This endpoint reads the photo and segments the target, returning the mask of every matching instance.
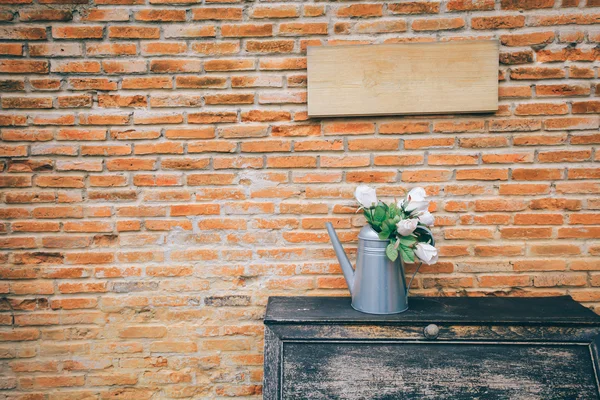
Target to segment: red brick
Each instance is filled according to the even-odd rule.
[[[553,8],[555,1],[553,0],[501,0],[501,8],[504,10],[527,10],[536,9]]]
[[[308,152],[321,151],[343,151],[343,141],[338,139],[328,140],[310,140],[294,141],[294,152],[303,152],[310,151]]]
[[[52,27],[52,37],[56,39],[98,39],[102,38],[105,29],[101,26],[62,26],[58,27]]]
[[[500,228],[500,234],[503,239],[533,239],[550,238],[552,235],[552,228],[531,227],[523,228],[517,228],[507,227],[505,228]]]
[[[458,170],[456,173],[456,180],[486,180],[484,181],[507,180],[508,178],[508,170],[502,169],[471,169],[467,170]]]
[[[219,214],[219,206],[214,204],[203,204],[201,205],[185,205],[171,206],[170,209],[171,216],[179,216],[198,215],[202,215]]]
[[[562,84],[558,85],[536,85],[536,95],[539,97],[561,97],[584,96],[588,96],[590,93],[590,85],[569,85]]]
[[[17,74],[28,73],[41,74],[48,73],[49,69],[49,61],[25,60],[13,60],[5,59],[0,61],[0,73]]]
[[[355,5],[344,6],[337,9],[336,13],[337,17],[345,18],[356,17],[375,17],[383,15],[383,4],[353,4]]]
[[[288,58],[266,59],[262,58],[259,63],[259,70],[301,70],[307,68],[306,59],[304,58]]]
[[[305,168],[316,167],[316,157],[312,156],[270,156],[267,160],[267,167],[272,168]]]
[[[223,37],[259,37],[272,36],[273,30],[273,24],[243,24],[235,25],[229,24],[225,24],[221,26],[221,33]],[[280,32],[283,33],[284,32],[283,27],[284,23],[280,28]]]
[[[600,119],[597,117],[566,117],[564,118],[558,118],[548,119],[544,121],[544,126],[546,130],[578,130],[597,129],[600,125]]]
[[[124,77],[122,83],[122,88],[135,90],[142,89],[169,89],[173,86],[171,77],[138,77]]]
[[[389,33],[398,32],[406,32],[407,28],[406,21],[402,20],[391,20],[389,21],[383,20],[373,22],[369,21],[362,22],[358,22],[354,28],[355,32],[359,34]],[[347,32],[345,27],[338,27],[339,22],[335,28],[336,33],[349,33],[349,31]],[[348,24],[348,31],[350,27]]]
[[[101,21],[105,22],[114,21],[129,21],[129,10],[123,9],[104,9],[96,8],[94,9],[85,10],[82,14],[80,18],[84,21]]]
[[[373,134],[375,131],[375,127],[373,123],[364,123],[360,122],[354,123],[339,123],[335,122],[333,123],[329,123],[324,126],[324,134],[328,135],[351,134]]]
[[[440,6],[439,2],[414,1],[416,2],[397,3],[393,4],[388,4],[388,11],[393,14],[435,14],[439,13]]]
[[[24,22],[41,21],[68,21],[72,20],[72,12],[68,10],[55,10],[50,9],[46,10],[25,10],[19,11],[19,16],[20,20]]]
[[[235,175],[231,173],[208,173],[206,174],[193,174],[187,175],[187,184],[193,186],[216,185],[227,185],[232,184],[235,180]]]
[[[452,170],[423,170],[421,171],[406,171],[402,172],[402,180],[406,182],[440,182],[449,181],[452,175]]]
[[[519,104],[515,109],[515,115],[525,116],[532,115],[560,115],[568,113],[568,108],[567,104],[559,103],[529,103],[527,104]]]
[[[236,71],[251,70],[255,69],[255,61],[252,59],[221,59],[217,60],[210,60],[205,62],[204,67],[205,71]]]
[[[156,59],[150,61],[150,72],[157,73],[170,73],[193,72],[200,72],[202,67],[202,63],[198,60],[190,59],[183,59],[179,60],[175,59]]]
[[[321,5],[320,5],[307,4],[303,6],[303,15],[306,17],[316,17],[321,16],[325,14],[325,6]]]
[[[560,228],[558,231],[558,238],[589,239],[598,239],[600,236],[600,227],[574,227],[570,228]]]
[[[152,22],[173,21],[185,21],[186,17],[185,10],[167,9],[145,9],[134,12],[134,19],[138,21]]]
[[[191,49],[195,52],[204,55],[219,55],[234,54],[239,52],[240,47],[239,42],[235,41],[224,41],[220,42],[202,42],[192,43]]]
[[[225,112],[208,112],[192,113],[188,114],[188,123],[195,124],[223,123],[237,122],[237,112],[223,111]]]
[[[350,151],[381,150],[397,150],[399,145],[399,139],[354,139],[348,141],[348,148]]]
[[[525,16],[493,16],[487,17],[475,17],[471,19],[471,24],[472,28],[476,30],[499,29],[511,29],[523,27],[525,23]]]
[[[176,84],[177,88],[225,88],[227,85],[227,79],[223,77],[216,77],[194,76],[176,76]]]
[[[0,36],[5,40],[42,40],[46,39],[46,30],[42,27],[12,26],[2,26],[0,29]]]
[[[61,81],[58,79],[46,79],[42,78],[40,79],[30,79],[29,81],[31,85],[35,90],[42,91],[58,91],[61,86]]]
[[[558,145],[566,142],[567,138],[567,134],[551,135],[547,134],[541,135],[530,135],[516,136],[513,140],[513,144],[516,146],[525,146],[548,145]]]
[[[328,24],[321,22],[311,22],[307,23],[295,22],[290,23],[284,23],[280,24],[279,29],[280,35],[285,36],[291,36],[314,35],[326,35],[327,33]]]
[[[412,26],[413,31],[429,31],[450,30],[454,30],[462,28],[465,26],[465,21],[461,18],[445,18],[431,19],[417,19],[413,21]]]
[[[3,129],[1,134],[2,140],[7,141],[49,141],[53,139],[54,135],[53,130],[43,129]]]
[[[446,6],[448,11],[488,11],[494,9],[494,0],[450,0]]]
[[[187,52],[187,46],[185,42],[142,42],[141,47],[142,53],[146,55],[162,55],[179,54]]]
[[[199,38],[216,37],[216,30],[214,25],[200,24],[186,24],[184,25],[163,25],[163,33],[164,37],[168,39],[193,38]]]
[[[227,8],[223,7],[205,7],[201,8],[196,8],[192,10],[192,20],[242,20],[242,8],[237,8],[231,7]]]
[[[569,69],[569,77],[575,79],[593,79],[595,75],[594,70],[589,68],[576,66],[570,66]]]
[[[578,102],[572,102],[572,113],[577,114],[596,114],[600,113],[600,101],[582,101]]]
[[[101,64],[96,61],[54,61],[51,66],[51,72],[62,73],[87,74],[95,74],[101,72]]]
[[[24,91],[24,80],[8,79],[3,79],[1,80],[0,81],[0,89],[1,89],[6,92],[23,91]],[[3,48],[1,44],[0,47],[0,52],[1,54]]]
[[[160,31],[158,27],[138,26],[109,26],[108,29],[108,34],[109,38],[118,39],[158,39],[160,36]]]
[[[52,108],[52,98],[48,97],[3,97],[1,103],[2,107],[6,109],[28,109],[43,108],[47,109]]]
[[[428,165],[472,165],[477,164],[479,159],[478,155],[472,155],[450,154],[430,154],[428,158]]]
[[[591,151],[587,150],[582,150],[580,151],[546,151],[538,153],[538,158],[539,162],[546,163],[569,162],[580,162],[585,161],[590,159],[591,155]]]
[[[298,8],[294,5],[282,5],[280,6],[257,6],[252,9],[251,14],[251,18],[258,19],[273,19],[294,18],[299,16]]]
[[[511,69],[510,74],[511,79],[520,80],[532,80],[553,79],[557,79],[564,78],[566,74],[563,68],[558,68],[535,67],[519,67]]]
[[[30,56],[35,57],[77,57],[81,56],[83,52],[81,45],[74,43],[64,43],[48,44],[46,43],[42,44],[32,43],[29,47]]]
[[[435,123],[433,129],[434,132],[452,133],[473,132],[483,132],[485,125],[484,121],[444,121]]]
[[[489,130],[492,132],[512,132],[516,131],[520,132],[524,132],[540,130],[542,125],[540,120],[535,119],[531,119],[521,118],[523,119],[495,120],[491,120],[489,124]]]
[[[540,199],[532,200],[530,204],[530,209],[535,210],[541,209],[544,210],[577,210],[581,209],[581,201],[573,199],[549,198],[544,198]]]
[[[205,103],[208,105],[216,105],[239,104],[253,104],[255,99],[254,94],[221,94],[209,95],[205,97]]]
[[[105,78],[69,78],[69,84],[73,89],[78,90],[89,90],[93,89],[98,90],[116,90],[117,86],[116,82],[110,80]]]

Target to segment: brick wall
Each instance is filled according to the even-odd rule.
[[[0,266],[0,399],[140,399],[260,397],[262,372],[262,316],[268,295],[339,295],[347,293],[323,226],[331,220],[351,250],[363,218],[354,214],[353,189],[364,181],[391,197],[419,184],[434,198],[438,240],[443,258],[415,279],[414,294],[528,296],[569,294],[592,308],[600,304],[600,253],[599,83],[600,3],[596,0],[449,0],[425,2],[246,2],[233,0],[103,0],[35,0],[1,0],[0,13],[0,126],[1,209]],[[306,46],[459,40],[492,37],[500,40],[500,107],[497,114],[339,119],[308,119],[306,112]]]

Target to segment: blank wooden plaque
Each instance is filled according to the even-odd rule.
[[[308,116],[349,116],[372,115],[486,112],[496,111],[498,107],[498,43],[494,40],[434,43],[392,44],[346,46],[308,47]]]

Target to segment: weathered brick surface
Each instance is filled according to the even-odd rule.
[[[567,294],[595,309],[600,305],[600,162],[599,1],[452,0],[403,2],[267,1],[216,0],[194,1],[151,0],[4,0],[0,6],[0,311],[0,399],[140,399],[260,397],[262,372],[262,316],[268,295],[347,295],[323,223],[332,221],[352,255],[362,220],[353,201],[353,189],[360,181],[372,184],[389,197],[401,196],[403,190],[422,184],[431,196],[441,257],[437,265],[424,269],[415,281],[414,294],[526,296]],[[310,119],[306,112],[306,46],[463,40],[475,38],[500,40],[500,109],[496,114],[332,119]]]

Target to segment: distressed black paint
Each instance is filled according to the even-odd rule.
[[[348,298],[278,297],[270,299],[265,319],[266,331],[265,354],[265,399],[528,399],[600,399],[598,390],[596,337],[600,334],[600,317],[567,297],[543,298],[411,298],[411,310],[404,314],[381,316],[358,313],[350,308]],[[431,323],[440,327],[437,339],[426,339],[422,329]]]

